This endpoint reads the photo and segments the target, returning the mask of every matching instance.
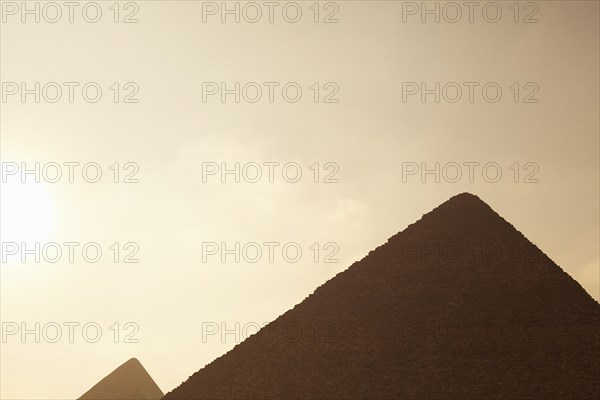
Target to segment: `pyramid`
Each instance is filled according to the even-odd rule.
[[[162,398],[164,394],[141,364],[136,358],[132,358],[120,366],[104,378],[79,398],[81,400],[158,400]]]
[[[464,192],[448,200],[314,291],[310,296],[224,355],[207,365],[165,396],[164,400],[205,399],[595,399],[600,398],[600,306],[581,286],[518,231],[476,196]]]

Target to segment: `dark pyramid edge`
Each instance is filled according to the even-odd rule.
[[[271,323],[291,312],[310,297],[324,289],[329,283],[347,272],[361,262],[377,251],[398,239],[400,235],[419,223],[424,220],[434,217],[442,212],[446,212],[454,207],[467,208],[487,213],[499,222],[505,224],[509,227],[529,244],[542,254],[544,258],[578,286],[585,295],[600,307],[600,303],[596,300],[582,287],[580,283],[565,271],[557,264],[535,244],[528,239],[525,235],[499,214],[490,206],[478,196],[468,192],[463,192],[453,196],[421,216],[418,220],[406,226],[403,230],[396,233],[391,236],[382,244],[369,251],[366,255],[318,286],[302,300],[280,315],[274,318]],[[251,337],[249,337],[225,353],[206,364],[196,371],[176,387],[166,393],[164,399],[171,399],[174,392],[182,386],[191,381],[194,376],[235,350]]]

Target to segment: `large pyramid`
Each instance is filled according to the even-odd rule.
[[[600,305],[574,280],[512,226],[476,196],[464,193],[451,198],[319,288],[302,302],[227,353],[195,373],[184,383],[165,396],[164,400],[201,399],[556,399],[600,399]]]
[[[162,398],[164,394],[151,377],[142,365],[136,358],[132,358],[113,371],[80,397],[80,400],[158,400]]]

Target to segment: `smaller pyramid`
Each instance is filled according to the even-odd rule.
[[[134,357],[120,366],[95,385],[79,398],[79,400],[160,400],[164,395],[161,390],[139,361]]]

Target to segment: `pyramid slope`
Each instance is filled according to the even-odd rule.
[[[465,193],[450,199],[317,289],[313,294],[226,354],[194,374],[180,386],[165,396],[165,400],[238,398],[243,399],[383,399],[570,398],[600,398],[600,305],[574,280],[478,197]]]
[[[137,359],[132,358],[113,371],[80,397],[80,400],[158,400],[162,398],[164,394]]]

